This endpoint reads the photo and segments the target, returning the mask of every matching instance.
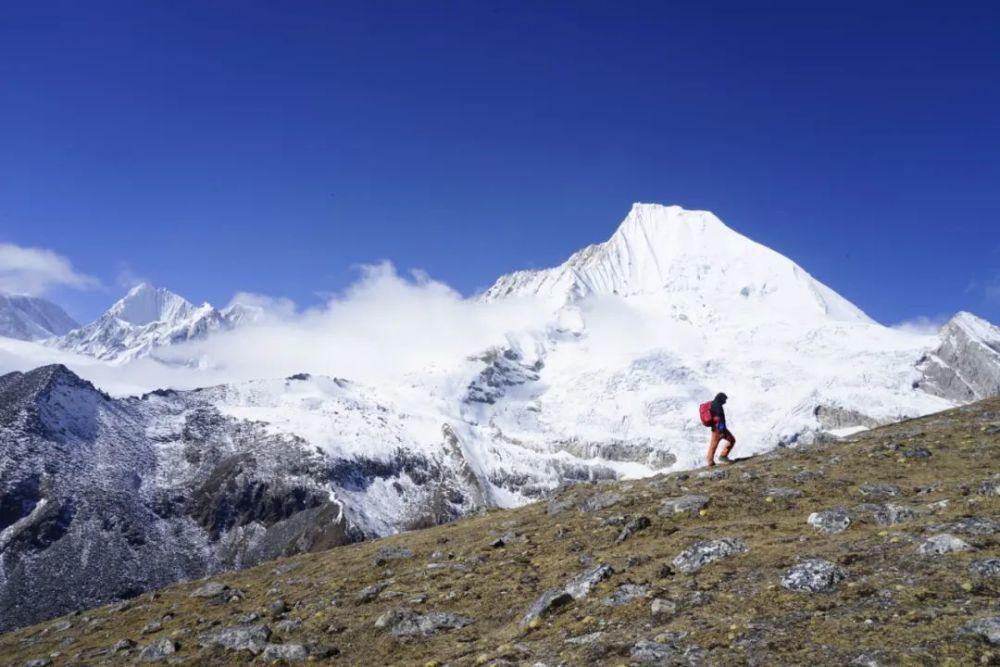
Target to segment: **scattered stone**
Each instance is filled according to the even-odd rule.
[[[411,549],[395,546],[383,546],[376,552],[376,556],[373,563],[377,566],[381,566],[392,560],[407,559],[413,557],[414,553]]]
[[[231,590],[229,586],[218,582],[210,582],[191,592],[190,597],[207,599],[218,602],[224,601],[230,597]]]
[[[263,652],[272,633],[267,625],[256,624],[250,625],[233,626],[204,636],[201,644],[208,646],[216,645],[234,651],[247,651],[254,655],[258,655]]]
[[[903,457],[911,459],[923,459],[930,458],[932,455],[930,450],[924,447],[905,448],[902,452]]]
[[[631,648],[630,655],[633,662],[642,665],[696,665],[703,664],[703,652],[697,647],[692,647],[685,649],[680,648],[676,642],[683,636],[679,633],[669,633],[651,640],[640,640]]]
[[[649,587],[645,585],[640,585],[628,583],[620,585],[616,588],[612,595],[604,598],[603,603],[608,606],[618,606],[626,604],[636,599],[644,597],[649,593]]]
[[[849,664],[850,667],[881,667],[875,658],[868,654],[860,654],[853,659]]]
[[[656,620],[661,622],[674,616],[677,612],[677,605],[673,601],[660,598],[655,598],[651,604],[651,616]]]
[[[1000,558],[993,558],[980,561],[975,561],[970,564],[970,572],[975,575],[980,577],[989,578],[1000,577]]]
[[[574,506],[575,502],[572,497],[557,497],[549,501],[546,506],[546,513],[551,516],[559,514],[568,510]]]
[[[1000,496],[1000,480],[994,479],[989,479],[982,482],[979,489],[979,494],[984,496],[993,497]]]
[[[639,516],[631,519],[627,522],[615,540],[617,544],[624,542],[636,533],[649,527],[652,523],[647,516]]]
[[[595,632],[580,636],[566,639],[566,643],[577,645],[591,645],[597,642],[603,637],[604,633],[600,631]]]
[[[994,616],[975,620],[964,625],[961,630],[961,633],[978,637],[988,642],[993,645],[1000,645],[1000,616]]]
[[[517,541],[525,541],[525,539],[513,532],[507,532],[493,540],[490,544],[491,547],[496,548],[503,548]]]
[[[937,531],[953,532],[977,535],[987,535],[996,533],[1000,533],[1000,521],[987,517],[972,517],[958,520],[954,522],[933,527],[932,530]]]
[[[377,629],[386,630],[396,637],[409,636],[427,636],[443,630],[462,628],[475,622],[472,618],[441,612],[431,612],[423,614],[419,614],[409,608],[400,608],[383,614],[374,622]]]
[[[574,597],[564,590],[558,588],[554,588],[545,591],[529,608],[522,620],[522,625],[528,625],[537,619],[547,615],[555,610],[564,606],[573,601]]]
[[[887,503],[879,508],[874,514],[877,523],[884,526],[891,526],[911,520],[918,516],[918,512],[911,508],[901,505],[893,503]]]
[[[973,547],[959,538],[947,533],[932,536],[919,546],[919,553],[923,555],[935,555],[972,550]]]
[[[893,497],[898,496],[901,492],[900,487],[895,485],[880,483],[869,483],[861,485],[860,490],[861,494],[870,497],[878,498]]]
[[[740,539],[723,538],[715,540],[700,541],[693,544],[684,550],[673,559],[672,563],[680,571],[686,573],[693,573],[711,563],[726,557],[744,553],[748,551],[747,545]]]
[[[573,578],[565,585],[564,590],[568,593],[576,600],[582,599],[588,595],[593,587],[598,583],[610,577],[614,571],[610,566],[602,564],[589,569]]]
[[[685,512],[696,513],[708,504],[709,497],[701,495],[686,495],[678,497],[665,499],[662,503],[658,513],[661,515],[671,515]]]
[[[136,643],[129,639],[122,639],[114,644],[111,649],[111,653],[117,653],[131,650],[136,647]]]
[[[250,613],[245,613],[238,616],[237,619],[241,624],[248,624],[252,623],[258,619],[259,615],[255,612],[248,612]]]
[[[781,487],[771,487],[766,490],[764,494],[766,497],[779,498],[798,498],[803,496],[802,492],[796,489]]]
[[[581,505],[581,510],[588,512],[597,512],[611,507],[622,501],[622,497],[618,494],[610,492],[598,492],[585,499]]]
[[[827,534],[836,534],[844,531],[850,526],[851,522],[850,514],[846,508],[838,507],[833,509],[811,513],[806,521],[821,532]]]
[[[280,617],[288,611],[288,606],[284,599],[279,599],[274,601],[270,604],[268,609],[271,616],[275,618]]]
[[[700,479],[713,480],[720,480],[728,477],[728,470],[714,465],[712,469],[701,471],[697,473],[696,477]]]
[[[795,475],[793,479],[797,483],[803,483],[822,478],[823,474],[815,471],[803,470]]]
[[[152,634],[158,632],[162,629],[162,624],[158,621],[153,620],[149,622],[145,625],[141,631],[142,635]]]
[[[285,619],[276,623],[274,628],[277,633],[286,634],[299,630],[303,624],[301,620],[297,619]]]
[[[48,667],[52,664],[49,658],[42,657],[42,658],[31,659],[24,663],[24,667]]]
[[[66,620],[62,620],[55,623],[50,627],[50,631],[55,632],[62,632],[67,630],[72,627],[72,623]]]
[[[271,662],[281,660],[289,662],[299,662],[307,659],[309,653],[303,645],[299,644],[267,644],[264,649],[261,657],[264,662]]]
[[[817,559],[808,559],[793,566],[781,577],[781,586],[791,591],[816,593],[831,591],[842,581],[847,577],[846,572],[841,568],[828,561]]]
[[[356,597],[357,603],[367,603],[373,600],[388,586],[388,582],[380,582],[368,586],[359,591]],[[428,569],[431,567],[428,564]]]
[[[156,662],[176,653],[177,649],[177,644],[172,640],[168,638],[162,638],[144,647],[140,652],[138,657],[141,662]]]

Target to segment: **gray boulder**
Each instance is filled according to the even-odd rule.
[[[375,628],[390,632],[395,637],[414,636],[427,636],[441,631],[461,628],[473,623],[474,619],[444,612],[431,612],[420,614],[409,608],[400,608],[384,613],[375,621]]]
[[[234,651],[247,651],[254,655],[258,655],[264,651],[271,634],[269,627],[261,624],[254,624],[229,627],[203,636],[201,642],[203,646],[219,646]]]
[[[661,515],[672,515],[687,512],[696,513],[708,504],[709,497],[701,495],[687,495],[663,500],[658,513]]]
[[[603,599],[603,603],[608,606],[620,606],[646,596],[649,592],[649,586],[628,583],[620,585],[616,588],[612,595]]]
[[[792,591],[817,593],[831,591],[848,576],[843,569],[828,561],[819,559],[808,559],[797,564],[788,569],[781,579],[781,586]]]
[[[1000,480],[996,479],[989,479],[983,481],[980,486],[979,491],[980,495],[991,497],[996,497],[1000,496]]]
[[[802,497],[803,493],[796,489],[781,487],[771,487],[765,490],[764,494],[766,497],[779,498],[795,498]]]
[[[143,648],[139,654],[139,660],[143,662],[156,662],[164,659],[177,652],[177,644],[171,639],[164,638],[155,641]]]
[[[267,644],[261,656],[262,661],[269,663],[275,661],[282,660],[288,662],[299,662],[307,659],[309,654],[307,650],[303,645],[297,644]]]
[[[868,483],[860,486],[859,489],[862,495],[875,498],[897,497],[901,492],[900,487],[895,485],[880,483]]]
[[[993,558],[985,560],[972,562],[969,567],[970,573],[979,577],[990,578],[1000,577],[1000,558]]]
[[[697,571],[709,564],[732,555],[742,554],[748,551],[748,547],[742,540],[736,539],[724,538],[715,540],[700,541],[693,544],[684,550],[673,559],[672,563],[680,571],[686,573],[692,573]]]
[[[850,526],[851,522],[850,514],[847,509],[840,507],[813,513],[808,516],[807,523],[826,534],[833,534],[843,532]]]
[[[967,551],[972,550],[973,547],[959,538],[947,533],[943,533],[929,538],[921,544],[918,550],[921,555],[942,555],[948,553]]]
[[[964,625],[960,631],[964,634],[974,636],[984,640],[993,645],[1000,645],[1000,616],[994,616],[975,620]]]

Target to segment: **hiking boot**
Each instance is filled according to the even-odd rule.
[[[726,463],[732,463],[732,460],[726,455],[722,455],[719,457],[719,461]]]

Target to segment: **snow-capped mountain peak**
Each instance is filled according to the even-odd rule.
[[[561,266],[546,270],[518,272],[501,277],[482,297],[488,302],[512,296],[542,296],[559,304],[575,302],[593,295],[617,295],[623,297],[653,295],[676,305],[691,305],[692,299],[718,305],[726,311],[777,307],[799,318],[812,315],[836,320],[870,322],[869,318],[858,308],[815,279],[788,258],[736,232],[709,211],[688,211],[679,206],[636,203],[608,241],[586,247],[574,254]]]
[[[166,289],[153,287],[145,282],[132,287],[125,296],[110,307],[106,314],[133,325],[142,326],[155,322],[164,322],[177,321],[189,317],[195,308],[189,301]]]

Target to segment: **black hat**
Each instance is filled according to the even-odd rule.
[[[726,402],[728,398],[726,394],[721,392],[716,395],[715,400],[721,403],[725,403]]]

